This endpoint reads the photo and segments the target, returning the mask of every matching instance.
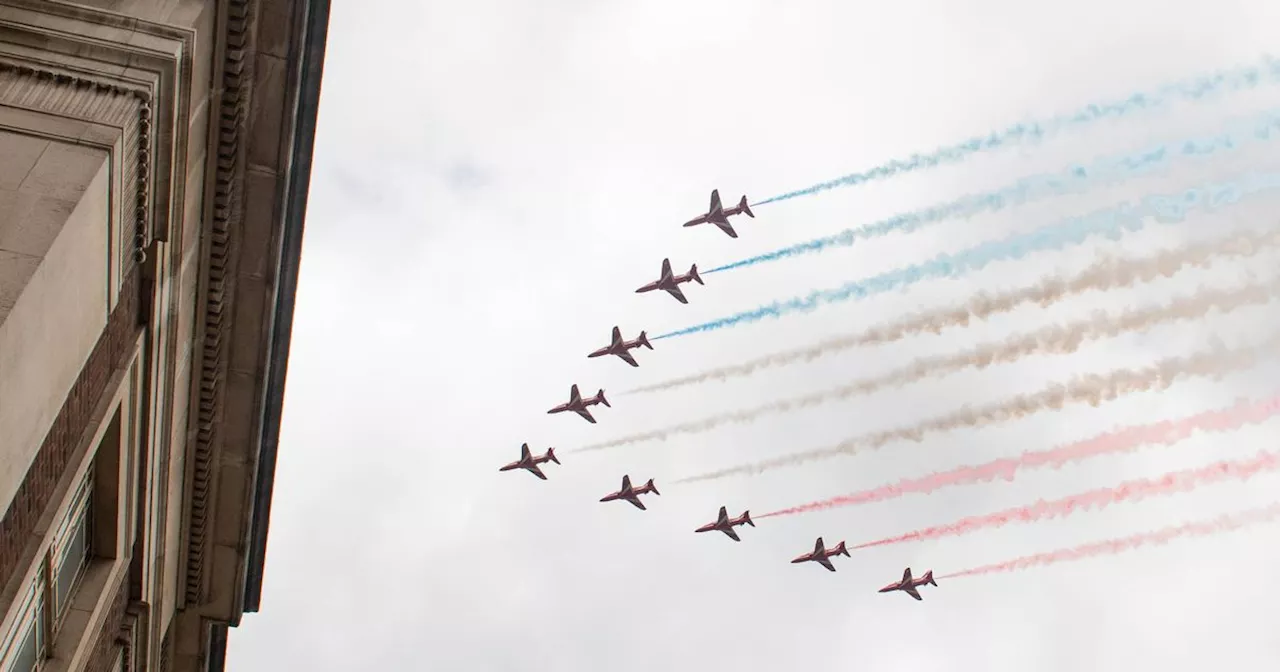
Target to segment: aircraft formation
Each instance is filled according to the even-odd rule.
[[[738,238],[738,234],[729,221],[730,216],[742,214],[755,218],[744,194],[736,206],[724,208],[717,190],[712,190],[708,211],[684,223],[684,228],[711,223],[732,238]],[[663,289],[682,304],[689,304],[679,285],[694,282],[705,285],[694,263],[686,274],[674,274],[669,259],[663,259],[658,279],[635,290],[639,294]],[[632,341],[625,340],[618,326],[613,326],[610,343],[588,354],[588,359],[611,355],[620,358],[632,367],[640,366],[631,352],[642,348],[653,349],[644,330]],[[588,407],[595,406],[612,407],[601,388],[592,396],[584,399],[577,384],[571,384],[569,400],[548,410],[548,414],[574,412],[592,425],[598,422]],[[626,501],[641,510],[648,510],[640,495],[661,495],[651,477],[642,486],[636,487],[628,475],[623,475],[619,489],[602,497],[599,502]],[[742,541],[734,527],[755,526],[748,510],[734,518],[729,517],[726,506],[721,506],[716,520],[695,529],[695,533],[719,531],[737,543]],[[851,557],[843,540],[828,550],[822,537],[817,537],[813,550],[790,561],[794,564],[814,562],[831,572],[837,571],[830,558],[840,556]],[[521,459],[500,467],[499,472],[523,468],[544,481],[548,479],[539,466],[548,462],[560,463],[551,447],[543,456],[534,455],[526,442],[521,448]],[[901,580],[881,588],[880,593],[900,591],[922,601],[918,588],[924,585],[937,586],[931,570],[918,579],[913,579],[911,568],[906,568]]]

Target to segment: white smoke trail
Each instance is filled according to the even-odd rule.
[[[918,312],[889,324],[828,340],[808,347],[770,354],[738,364],[712,369],[698,373],[628,390],[627,393],[655,392],[712,381],[721,381],[750,375],[762,369],[815,360],[826,355],[858,347],[895,341],[910,335],[926,332],[937,334],[946,328],[967,326],[971,320],[984,320],[995,314],[1010,312],[1022,304],[1035,303],[1043,307],[1084,292],[1095,290],[1102,291],[1129,286],[1161,277],[1171,277],[1185,268],[1206,266],[1219,257],[1250,257],[1280,246],[1280,229],[1263,233],[1243,231],[1220,239],[1137,259],[1104,258],[1070,279],[1050,278],[1034,286],[994,295],[977,294],[963,306]]]
[[[1078,377],[1065,384],[1055,383],[1037,392],[1020,395],[1003,401],[978,407],[965,406],[953,413],[919,422],[910,426],[853,437],[828,448],[816,449],[750,464],[741,465],[682,479],[679,483],[712,480],[740,474],[757,474],[780,467],[797,466],[808,462],[875,449],[895,440],[921,441],[926,434],[987,425],[1021,418],[1040,411],[1061,409],[1067,403],[1086,402],[1093,406],[1126,394],[1166,389],[1178,378],[1192,376],[1218,376],[1227,372],[1247,368],[1260,358],[1275,354],[1280,348],[1280,332],[1253,346],[1228,351],[1220,343],[1206,351],[1184,357],[1168,358],[1147,367]]]

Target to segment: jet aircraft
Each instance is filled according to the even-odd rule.
[[[643,346],[651,350],[654,348],[649,342],[645,331],[641,331],[637,338],[632,341],[627,341],[622,337],[619,326],[614,326],[610,344],[591,353],[586,357],[593,358],[608,355],[615,355],[633,367],[638,367],[638,363],[628,351]]]
[[[547,478],[538,465],[549,461],[557,464],[561,464],[554,453],[554,448],[548,448],[546,454],[541,456],[534,456],[530,451],[528,444],[524,443],[522,446],[521,458],[502,467],[498,471],[507,471],[519,468],[523,468],[543,480],[547,480]]]
[[[714,224],[732,238],[737,238],[738,235],[729,222],[727,217],[738,214],[745,214],[754,219],[754,215],[750,209],[745,194],[741,199],[737,206],[727,209],[723,207],[717,190],[712,190],[709,211],[687,222],[682,226],[687,227],[708,223]]]
[[[901,591],[906,593],[918,601],[922,601],[922,598],[917,589],[922,586],[927,585],[937,586],[932,570],[928,571],[919,579],[913,579],[911,570],[908,566],[904,571],[902,578],[899,582],[893,583],[882,588],[877,592],[884,593],[896,591]]]
[[[549,415],[569,411],[575,412],[592,424],[597,423],[587,407],[593,405],[602,404],[607,407],[612,407],[604,396],[604,392],[601,388],[594,397],[583,399],[576,384],[572,384],[570,392],[570,399],[567,403],[559,405],[547,411]]]
[[[689,272],[683,275],[673,275],[669,259],[664,259],[661,266],[660,278],[637,289],[634,293],[644,293],[660,289],[666,291],[683,304],[689,303],[678,285],[693,281],[701,285],[705,284],[698,273],[696,264],[691,265]]]
[[[719,530],[735,541],[740,541],[740,538],[733,528],[736,526],[747,525],[755,527],[754,523],[751,519],[748,511],[744,511],[740,517],[731,519],[728,517],[726,507],[722,506],[719,511],[717,520],[696,529],[694,533],[699,533]]]
[[[816,562],[820,564],[833,573],[836,569],[828,558],[839,555],[851,557],[845,546],[845,541],[839,542],[833,549],[827,550],[822,537],[818,537],[814,546],[814,550],[810,553],[799,556],[791,561],[794,564],[809,561]]]
[[[644,485],[638,488],[633,487],[628,475],[624,475],[622,481],[621,489],[616,492],[607,495],[599,500],[601,502],[607,502],[621,499],[629,502],[641,510],[646,510],[646,506],[640,501],[638,496],[642,494],[652,493],[656,495],[661,495],[654,484],[653,479],[649,479]]]

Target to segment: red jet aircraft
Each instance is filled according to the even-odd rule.
[[[543,480],[547,480],[547,478],[541,470],[538,465],[549,461],[560,464],[554,453],[554,448],[548,448],[546,454],[541,456],[535,456],[531,454],[528,444],[522,444],[521,458],[498,469],[501,471],[507,471],[519,468],[523,468]]]
[[[635,291],[635,293],[644,293],[660,289],[666,291],[683,304],[689,303],[678,285],[695,280],[700,286],[705,284],[698,274],[696,264],[691,265],[689,272],[683,275],[673,275],[669,259],[664,259],[662,265],[659,279],[643,286]]]
[[[922,586],[929,585],[937,586],[933,576],[932,570],[928,571],[919,579],[913,579],[911,570],[908,566],[904,571],[903,577],[899,582],[888,585],[880,589],[878,592],[883,593],[895,591],[901,591],[906,593],[918,601],[923,600],[917,589]]]
[[[755,527],[754,523],[751,519],[748,511],[744,511],[740,517],[731,519],[728,517],[726,507],[722,506],[719,511],[717,521],[707,524],[695,530],[696,533],[708,532],[717,530],[722,532],[735,541],[740,541],[738,534],[734,531],[733,526],[749,525]]]
[[[619,327],[615,326],[612,332],[612,339],[610,344],[589,354],[587,358],[592,358],[607,355],[615,355],[633,367],[638,367],[638,364],[628,350],[643,346],[651,350],[653,349],[647,338],[646,332],[642,330],[634,341],[627,341],[622,337]]]
[[[750,209],[745,194],[741,199],[736,207],[727,209],[723,207],[717,190],[712,190],[710,208],[707,213],[687,222],[682,226],[687,227],[708,223],[714,224],[732,238],[736,238],[739,236],[727,220],[730,215],[745,214],[754,219],[754,215]]]
[[[569,411],[575,412],[592,424],[597,422],[587,408],[589,406],[601,404],[611,408],[611,404],[604,398],[604,392],[601,388],[593,398],[582,399],[577,384],[572,384],[570,392],[570,399],[567,403],[559,405],[547,411],[549,415]]]
[[[790,561],[794,564],[809,561],[817,562],[833,573],[836,569],[828,558],[839,555],[851,557],[845,546],[844,540],[838,543],[836,547],[830,550],[825,549],[824,542],[822,537],[818,537],[815,544],[814,550],[810,553],[798,557]]]
[[[638,488],[634,488],[631,483],[628,475],[624,475],[621,487],[619,491],[607,495],[599,500],[601,502],[607,502],[622,499],[628,501],[641,510],[646,510],[646,506],[639,500],[638,496],[642,494],[652,493],[656,495],[661,495],[654,484],[653,479],[649,479],[646,484]]]

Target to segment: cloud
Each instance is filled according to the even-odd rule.
[[[1203,71],[1249,62],[1272,47],[1280,6],[1263,1],[1030,3],[999,0],[876,3],[659,0],[647,3],[380,0],[334,4],[262,604],[230,636],[228,669],[688,670],[867,669],[1091,670],[1249,668],[1280,656],[1260,598],[1280,592],[1280,579],[1254,572],[1248,592],[1235,590],[1241,556],[1260,568],[1280,561],[1280,545],[1265,527],[1097,559],[931,587],[923,602],[874,591],[911,568],[951,571],[1266,504],[1280,483],[1273,475],[1031,525],[856,553],[836,573],[786,562],[824,538],[871,539],[1129,479],[1211,463],[1223,439],[1245,451],[1275,447],[1266,425],[966,488],[777,520],[743,531],[743,542],[692,533],[722,506],[765,511],[899,479],[1083,439],[1116,426],[1193,414],[1245,395],[1274,394],[1274,370],[1245,372],[938,436],[925,444],[712,484],[663,487],[681,476],[797,452],[1037,389],[1074,376],[1190,354],[1215,335],[1260,335],[1280,326],[1276,316],[1257,311],[1093,343],[1070,356],[1040,355],[636,449],[561,457],[545,483],[523,472],[498,473],[526,440],[534,450],[582,445],[822,389],[1019,333],[1242,281],[1249,271],[1275,268],[1275,254],[1233,260],[1132,286],[1018,308],[963,327],[843,352],[724,383],[614,398],[612,392],[819,342],[851,331],[1086,270],[1103,254],[1134,259],[1220,237],[1223,226],[1274,226],[1275,196],[1125,235],[994,263],[978,272],[698,337],[659,340],[635,370],[614,358],[586,359],[613,327],[656,334],[899,268],[1115,204],[1276,166],[1267,152],[1242,149],[1188,167],[878,239],[809,258],[708,275],[687,304],[632,290],[655,277],[661,259],[709,268],[1043,173],[1213,130],[1280,104],[1276,87],[1066,133],[1030,149],[1010,149],[898,178],[759,207],[733,241],[712,227],[680,228],[717,187],[727,202],[781,193],[1022,121],[1051,115]],[[574,383],[611,394],[595,426],[569,414],[546,415]],[[649,510],[596,502],[626,474],[659,482]]]

